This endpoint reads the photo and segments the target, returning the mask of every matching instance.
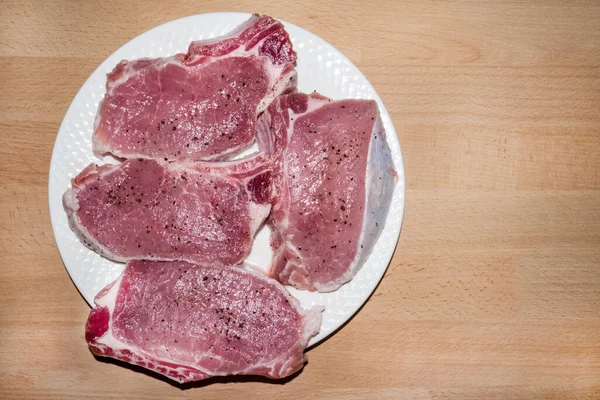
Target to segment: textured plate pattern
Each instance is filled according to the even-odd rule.
[[[219,36],[228,32],[248,18],[250,14],[236,13],[214,13],[192,16],[169,22],[150,30],[127,43],[103,62],[83,85],[69,108],[58,133],[52,157],[49,176],[49,199],[52,224],[58,247],[64,263],[73,281],[87,302],[91,304],[96,293],[120,274],[124,266],[103,258],[83,246],[69,228],[61,199],[72,178],[91,162],[108,162],[96,159],[91,150],[91,142],[93,123],[99,102],[104,95],[106,75],[122,59],[167,56],[186,51],[190,41]],[[299,298],[304,307],[321,304],[326,306],[321,333],[311,341],[311,345],[323,340],[349,319],[368,298],[383,276],[394,251],[400,231],[404,208],[405,181],[400,147],[390,117],[376,92],[359,70],[344,56],[328,43],[307,31],[294,25],[284,22],[298,55],[299,90],[307,92],[317,91],[333,99],[354,98],[375,99],[379,105],[399,180],[393,197],[391,210],[383,232],[372,254],[354,280],[335,292],[326,294],[312,293],[290,289],[293,295]],[[256,243],[249,261],[260,264],[271,254],[265,231]]]

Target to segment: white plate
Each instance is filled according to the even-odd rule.
[[[150,30],[133,39],[107,58],[93,73],[80,89],[69,108],[59,130],[52,155],[49,176],[49,200],[51,220],[58,247],[65,266],[78,290],[89,304],[93,304],[93,298],[104,286],[116,279],[123,269],[123,264],[114,263],[87,249],[70,230],[61,200],[62,195],[70,185],[70,180],[91,162],[100,162],[92,153],[91,144],[93,124],[99,102],[105,94],[106,75],[121,59],[167,56],[186,51],[191,40],[211,38],[225,34],[246,20],[251,15],[243,13],[211,13],[187,17],[166,23]],[[359,70],[343,55],[328,43],[311,33],[290,23],[283,22],[290,35],[298,56],[297,67],[300,91],[311,92],[315,90],[333,99],[354,98],[374,99],[378,102],[396,170],[399,178],[393,197],[391,210],[383,232],[375,246],[372,254],[354,279],[334,293],[322,294],[289,289],[299,299],[305,308],[318,304],[326,306],[321,332],[311,340],[311,345],[318,343],[331,334],[352,316],[368,298],[383,276],[393,254],[401,228],[404,207],[405,185],[403,165],[399,143],[388,113],[376,92]],[[254,249],[248,261],[264,266],[266,261],[255,254],[269,254],[268,230],[264,229],[257,238]]]

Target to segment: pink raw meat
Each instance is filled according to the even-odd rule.
[[[108,75],[107,92],[98,109],[93,137],[94,154],[101,155],[109,153],[122,158],[137,158],[207,160],[223,160],[249,147],[254,142],[256,117],[279,95],[296,89],[295,53],[287,33],[281,23],[268,16],[253,15],[250,19],[227,35],[214,39],[192,42],[187,53],[164,58],[123,61]]]
[[[72,187],[64,194],[63,203],[69,218],[70,225],[83,243],[107,258],[122,262],[134,259],[165,260],[184,260],[196,263],[218,265],[233,265],[241,262],[250,252],[254,235],[269,213],[272,194],[270,165],[258,154],[246,159],[228,162],[183,164],[162,162],[144,159],[129,160],[121,164],[98,166],[91,164],[72,180]]]
[[[270,220],[273,229],[272,242],[274,253],[270,274],[280,281],[298,288],[326,292],[335,290],[353,278],[367,259],[384,226],[392,197],[396,175],[376,102],[372,100],[346,100],[334,101],[315,93],[310,95],[296,93],[279,97],[260,118],[257,136],[260,149],[273,155],[277,162],[274,184],[278,189]]]
[[[277,282],[262,275],[240,267],[221,268],[195,265],[184,262],[165,262],[133,261],[128,263],[121,277],[98,294],[86,325],[86,340],[94,354],[114,358],[155,371],[181,383],[205,379],[212,376],[233,375],[261,375],[272,378],[283,378],[301,369],[307,358],[303,353],[311,337],[319,331],[323,307],[314,307],[308,311],[303,310],[297,301]]]

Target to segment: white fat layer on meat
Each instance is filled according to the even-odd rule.
[[[284,93],[291,87],[296,86],[297,77],[297,73],[295,69],[290,70],[287,74],[281,75],[282,71],[282,68],[278,68],[268,62],[266,67],[269,79],[269,87],[274,88],[264,96],[258,104],[256,115],[260,114],[267,109],[267,108],[275,98]]]
[[[168,161],[164,161],[160,159],[154,160],[158,163],[169,169],[181,172],[185,172],[190,170],[195,171],[200,173],[217,175],[221,176],[228,175],[230,171],[236,174],[247,174],[245,179],[249,179],[264,170],[270,170],[270,165],[265,159],[265,155],[260,152],[254,152],[242,157],[230,160],[218,161],[196,161],[184,160],[176,162]],[[129,157],[132,159],[136,157]]]
[[[124,274],[127,272],[127,267],[121,276],[111,284],[107,292],[94,300],[97,307],[106,307],[109,313],[109,325],[107,330],[101,337],[94,339],[94,346],[101,348],[109,348],[116,353],[125,350],[132,352],[134,357],[130,363],[140,365],[135,359],[136,355],[146,362],[151,362],[159,366],[164,367],[169,371],[175,371],[182,375],[190,374],[190,370],[199,372],[208,376],[219,376],[247,374],[251,374],[258,368],[269,368],[270,374],[274,376],[287,376],[297,366],[298,360],[293,357],[295,350],[302,354],[311,338],[319,332],[322,321],[323,306],[314,306],[309,310],[304,310],[299,301],[290,294],[284,286],[263,274],[250,265],[243,264],[243,270],[277,289],[288,299],[289,303],[303,318],[302,329],[298,341],[293,347],[276,359],[270,360],[260,360],[247,368],[234,371],[220,372],[199,366],[203,360],[218,360],[224,362],[221,357],[211,352],[196,356],[194,365],[184,365],[178,360],[161,356],[159,359],[156,355],[150,354],[141,348],[123,342],[114,336],[113,329],[114,311]],[[180,364],[179,368],[167,367],[160,363]],[[306,356],[302,355],[302,363],[306,362]],[[174,379],[166,373],[162,375]],[[183,382],[184,380],[175,379]],[[152,369],[159,373],[156,369]]]

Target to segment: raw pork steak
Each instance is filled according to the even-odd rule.
[[[242,161],[214,163],[202,163],[192,166],[141,159],[130,160],[118,165],[98,166],[91,164],[72,180],[72,187],[64,194],[63,203],[69,218],[70,225],[83,243],[107,258],[117,261],[128,261],[134,259],[169,260],[183,260],[200,264],[233,265],[241,262],[250,252],[254,235],[269,213],[272,194],[271,171],[259,154]]]
[[[295,90],[296,84],[296,72],[293,66],[296,56],[288,35],[281,23],[267,16],[253,15],[249,20],[227,35],[216,39],[192,42],[187,53],[164,58],[123,61],[108,75],[107,92],[99,107],[93,138],[93,150],[98,156],[109,153],[124,158],[142,158],[208,160],[224,159],[245,149],[254,141],[256,118],[278,94]]]
[[[298,288],[326,292],[335,290],[353,278],[368,257],[385,223],[391,200],[396,176],[376,102],[371,100],[349,100],[333,101],[315,93],[310,95],[297,93],[279,97],[260,118],[257,138],[260,148],[274,155],[279,165],[275,180],[278,191],[270,222],[274,232],[272,239],[274,254],[270,274],[280,281]]]
[[[273,378],[283,378],[301,369],[307,359],[303,353],[311,337],[318,333],[320,327],[322,307],[314,307],[308,311],[303,310],[297,301],[279,284],[261,274],[239,267],[226,268],[199,266],[183,262],[166,262],[132,261],[126,267],[121,277],[98,294],[86,325],[86,340],[94,354],[115,358],[153,370],[181,383],[205,379],[211,376],[226,375],[261,375]]]

